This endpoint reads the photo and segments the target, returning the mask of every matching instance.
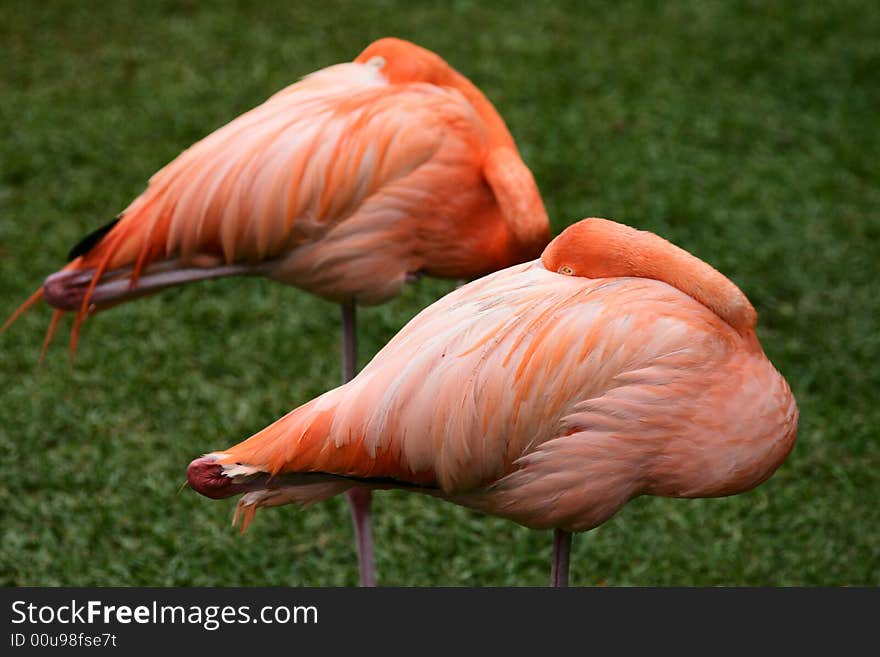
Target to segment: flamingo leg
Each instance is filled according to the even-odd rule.
[[[551,587],[568,587],[569,566],[569,562],[572,534],[560,529],[554,529],[553,558],[551,570]]]
[[[359,488],[351,488],[347,494],[355,530],[361,587],[375,587],[376,583],[373,548],[370,520],[370,510],[372,494],[369,489]],[[356,304],[353,300],[342,303],[342,372],[343,384],[355,377],[357,363]]]
[[[356,487],[349,490],[347,494],[355,529],[360,577],[360,586],[365,587],[375,587],[376,583],[373,548],[370,520],[370,509],[372,494],[369,489]]]

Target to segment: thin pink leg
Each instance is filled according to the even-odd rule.
[[[347,494],[355,530],[361,587],[376,587],[376,582],[373,547],[370,522],[371,490],[362,488],[352,488]],[[354,301],[348,301],[342,304],[342,378],[344,384],[355,377],[357,362],[356,305]]]
[[[365,587],[375,587],[376,583],[373,548],[370,521],[370,510],[372,495],[370,489],[360,488],[351,488],[347,494],[355,530],[360,576],[360,586]]]
[[[554,533],[553,556],[551,571],[551,587],[568,587],[569,562],[572,534],[560,529],[555,529]]]

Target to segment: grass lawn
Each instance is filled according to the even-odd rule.
[[[769,357],[790,382],[801,407],[800,437],[790,458],[765,485],[738,497],[707,500],[636,499],[605,525],[574,540],[573,585],[880,585],[880,216],[880,14],[871,2],[517,3],[299,2],[6,2],[0,4],[0,315],[6,316],[62,263],[70,245],[128,205],[152,173],[193,142],[311,70],[353,58],[370,40],[390,34],[408,38],[440,53],[483,89],[505,117],[544,195],[556,232],[583,216],[604,216],[659,233],[721,269],[740,285],[760,312],[759,336]],[[191,458],[241,439],[339,382],[338,307],[296,289],[263,280],[227,279],[179,289],[114,309],[86,323],[74,368],[67,360],[65,323],[40,372],[34,370],[49,312],[41,305],[0,338],[0,585],[355,585],[357,570],[347,505],[342,497],[303,511],[291,506],[263,511],[243,538],[229,526],[234,501],[214,502],[178,488]],[[544,585],[548,580],[552,536],[411,493],[379,492],[374,503],[378,578],[385,585]],[[392,302],[360,312],[362,365],[412,316],[454,285],[426,279]]]

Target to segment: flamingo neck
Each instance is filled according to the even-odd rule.
[[[453,69],[450,69],[448,85],[456,89],[463,94],[480,116],[488,129],[490,149],[505,147],[511,148],[516,152],[516,146],[514,140],[501,116],[494,106],[483,93],[468,79]]]
[[[602,219],[588,219],[572,226],[561,234],[545,251],[542,257],[543,264],[552,271],[559,271],[566,266],[571,267],[574,275],[593,278],[612,277],[640,277],[662,281],[687,294],[711,310],[745,338],[753,338],[758,314],[739,288],[721,273],[695,256],[652,233]]]

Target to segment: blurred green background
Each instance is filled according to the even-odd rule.
[[[764,486],[738,497],[707,500],[636,499],[604,526],[575,538],[571,577],[574,585],[880,585],[880,344],[878,292],[880,221],[880,14],[874,2],[525,3],[447,2],[28,2],[0,2],[0,314],[7,315],[62,263],[70,245],[128,205],[152,173],[193,142],[309,71],[352,58],[374,38],[394,34],[435,50],[482,88],[505,117],[544,195],[555,231],[584,216],[604,216],[659,233],[721,269],[742,287],[760,312],[759,334],[767,354],[791,384],[801,408],[801,435],[790,458]],[[234,501],[213,502],[179,487],[191,458],[245,437],[339,382],[338,308],[303,292],[263,280],[227,279],[174,290],[101,314],[85,326],[75,367],[68,364],[65,323],[39,374],[34,369],[50,311],[41,305],[0,338],[0,585],[355,585],[357,570],[347,505],[342,497],[303,511],[290,506],[262,512],[244,537],[229,527]],[[384,585],[544,585],[548,580],[551,536],[415,494],[380,491],[374,503],[378,578]],[[388,304],[360,312],[362,365],[417,311],[451,289],[452,282],[422,281]]]

